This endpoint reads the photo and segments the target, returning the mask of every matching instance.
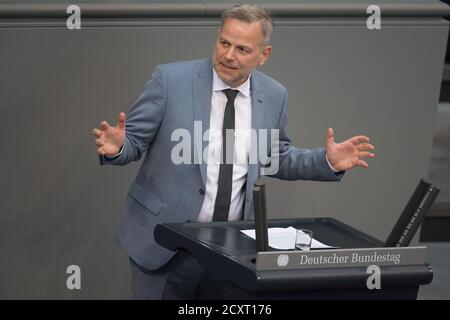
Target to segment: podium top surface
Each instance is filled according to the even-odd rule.
[[[228,256],[254,255],[256,252],[255,240],[244,235],[240,230],[255,229],[254,221],[222,222],[194,223],[177,223],[165,224],[164,226],[178,232],[180,235]],[[315,239],[330,246],[342,248],[361,248],[378,247],[383,246],[383,242],[337,220],[332,218],[311,218],[307,219],[284,219],[268,220],[268,227],[289,227],[309,229],[313,231]],[[172,239],[171,243],[164,244],[172,247],[171,250],[177,249]],[[184,241],[179,243],[182,247],[187,243]],[[277,249],[271,248],[270,251],[277,251]]]

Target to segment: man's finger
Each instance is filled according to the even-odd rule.
[[[364,161],[363,160],[359,160],[357,165],[361,167],[368,168],[368,164]]]
[[[95,142],[97,146],[103,146],[104,144],[104,142],[100,139],[96,139]]]
[[[125,113],[121,112],[118,117],[118,126],[121,130],[122,129],[125,127],[125,123],[126,117]]]
[[[100,124],[100,129],[104,131],[105,131],[109,128],[109,124],[105,121],[102,121]]]
[[[333,144],[334,142],[334,132],[333,128],[328,128],[327,133],[327,144]]]
[[[358,150],[361,151],[370,151],[375,149],[376,148],[372,145],[368,143],[362,143],[364,144],[359,144],[358,146]]]
[[[351,139],[351,140],[355,145],[363,143],[366,143],[370,141],[370,140],[367,136],[359,135],[360,136],[356,136]]]
[[[93,129],[92,133],[98,138],[101,136],[101,132],[97,129]]]
[[[102,146],[97,148],[97,152],[98,154],[103,156],[104,154],[105,156],[105,153]]]
[[[374,153],[366,152],[360,152],[359,154],[359,158],[374,158],[375,156],[375,154]]]

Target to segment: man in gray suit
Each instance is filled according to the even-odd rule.
[[[253,218],[252,186],[264,167],[261,158],[267,156],[278,165],[269,175],[282,179],[291,180],[301,179],[327,181],[338,181],[345,171],[357,166],[368,167],[363,158],[373,158],[373,147],[366,136],[357,136],[335,144],[332,129],[328,129],[326,148],[307,150],[291,146],[287,131],[287,91],[282,85],[268,76],[255,70],[257,66],[265,64],[271,54],[270,35],[272,28],[271,19],[263,9],[250,5],[240,5],[224,11],[212,57],[207,59],[170,63],[156,67],[151,79],[127,116],[123,113],[119,114],[117,126],[112,127],[105,120],[93,131],[101,164],[123,165],[139,160],[145,152],[145,158],[129,191],[117,234],[117,242],[130,255],[133,297],[138,299],[183,298],[194,298],[203,270],[193,258],[184,252],[170,252],[156,243],[153,234],[155,226],[160,223],[194,221],[229,221]],[[270,142],[257,151],[257,161],[250,161],[257,144],[245,134],[241,142],[234,140],[234,130],[244,132],[270,130]],[[202,148],[205,135],[209,141],[208,149]],[[179,152],[180,136],[186,148]],[[248,160],[236,163],[236,158]]]

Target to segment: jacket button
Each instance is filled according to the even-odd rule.
[[[198,190],[201,195],[204,195],[205,193],[204,189],[202,188],[201,188]]]

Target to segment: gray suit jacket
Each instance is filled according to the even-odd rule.
[[[193,163],[195,155],[201,155],[204,147],[194,140],[194,121],[201,121],[203,131],[209,129],[212,87],[212,60],[208,59],[170,63],[155,68],[151,79],[127,116],[125,141],[122,153],[114,159],[100,158],[101,164],[123,165],[140,159],[145,152],[145,157],[137,175],[129,190],[116,238],[119,244],[137,263],[146,268],[154,270],[162,266],[170,260],[174,253],[156,244],[153,233],[155,227],[158,223],[196,221],[204,199],[206,181],[206,164],[203,160],[200,164]],[[281,179],[294,180],[302,179],[309,180],[334,181],[339,180],[343,174],[335,174],[329,167],[325,159],[326,149],[299,149],[290,145],[290,140],[286,132],[287,118],[287,91],[281,84],[261,72],[254,71],[251,77],[252,129],[279,129],[279,171],[273,176]],[[181,141],[172,141],[171,136],[174,130],[184,128],[191,133],[191,164],[175,164],[171,159],[172,148]],[[253,219],[253,202],[252,185],[260,174],[260,164],[249,164],[247,177],[244,219]],[[270,144],[267,149],[270,154]]]

